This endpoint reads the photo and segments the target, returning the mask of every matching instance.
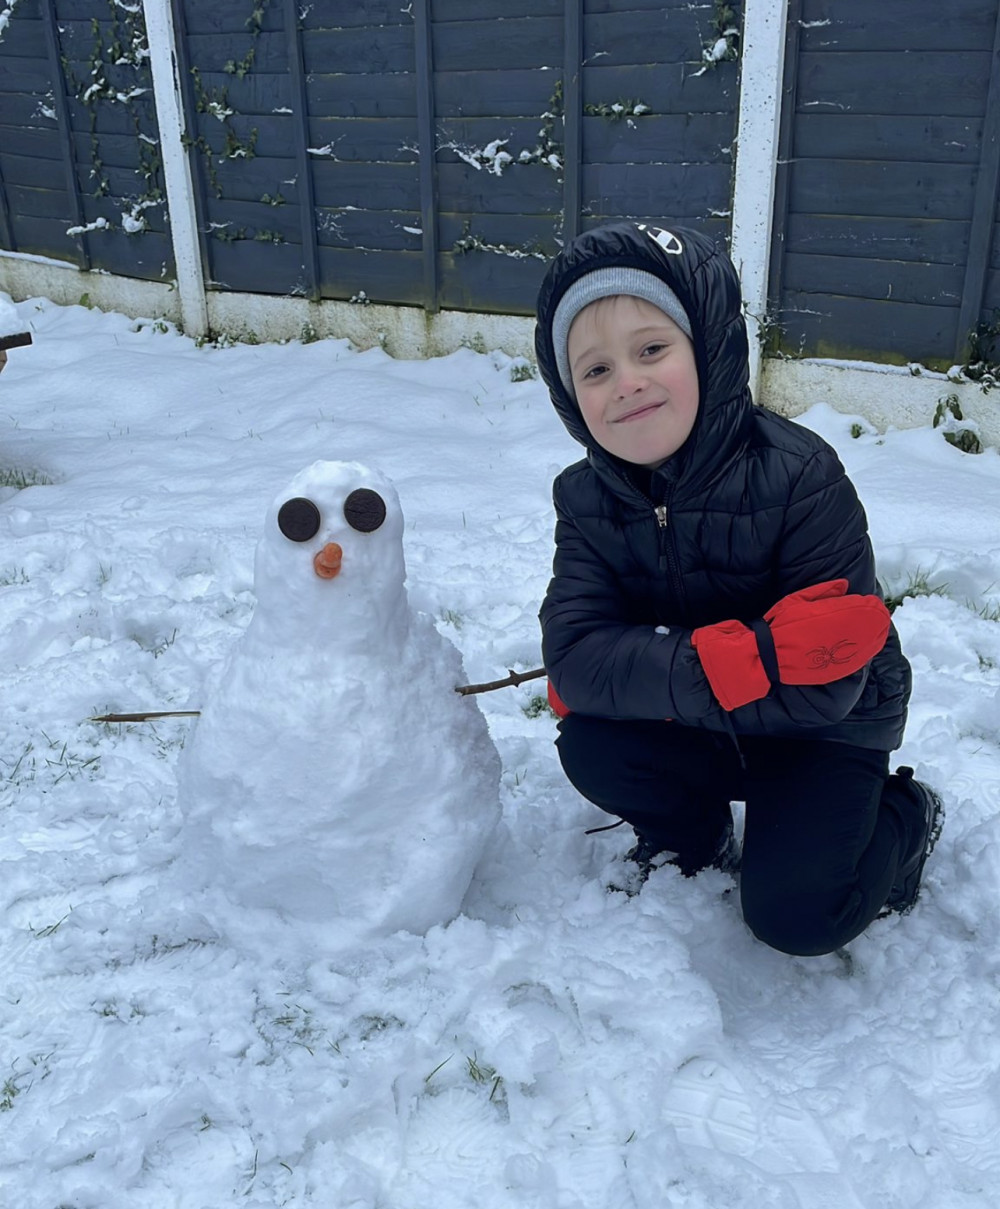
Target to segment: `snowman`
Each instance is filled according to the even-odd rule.
[[[297,475],[272,503],[255,555],[255,612],[218,672],[178,768],[185,850],[200,882],[235,905],[320,928],[331,939],[363,938],[403,929],[419,933],[456,915],[499,816],[499,760],[477,704],[453,691],[463,678],[460,654],[435,628],[429,617],[411,609],[404,584],[403,517],[395,490],[384,476],[357,463],[318,461]]]

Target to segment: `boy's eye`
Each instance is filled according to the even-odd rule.
[[[584,375],[584,379],[595,378],[607,372],[607,367],[602,365],[591,367]]]
[[[662,342],[658,342],[650,344],[645,347],[644,352],[648,354],[655,354],[661,351],[667,347],[666,343]]]

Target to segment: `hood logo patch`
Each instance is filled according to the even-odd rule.
[[[683,244],[675,234],[662,228],[649,227],[645,224],[637,224],[639,230],[644,232],[659,245],[664,252],[671,255],[681,255],[684,250]]]

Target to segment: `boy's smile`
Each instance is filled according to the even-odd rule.
[[[597,300],[580,311],[569,329],[568,354],[574,389],[586,426],[596,441],[609,452],[631,463],[654,468],[674,454],[692,432],[699,404],[699,384],[692,342],[672,319],[650,302],[624,294]]]

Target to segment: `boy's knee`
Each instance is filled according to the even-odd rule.
[[[607,754],[607,745],[603,742],[601,733],[603,720],[572,714],[559,722],[556,746],[565,775],[578,791],[587,796],[599,790],[605,790],[611,769]]]
[[[776,950],[792,956],[821,956],[832,952],[854,939],[860,930],[855,920],[846,918],[843,911],[832,911],[816,900],[788,898],[756,901],[743,898],[744,921],[758,940]]]

